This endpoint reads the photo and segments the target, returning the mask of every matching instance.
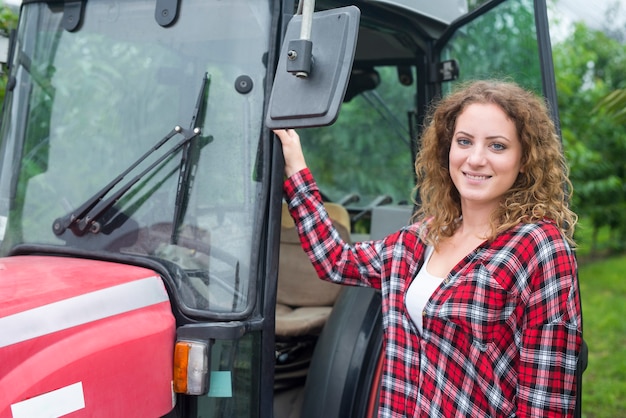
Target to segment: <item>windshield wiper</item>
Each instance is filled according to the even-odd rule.
[[[68,228],[77,236],[82,236],[89,232],[96,233],[100,232],[101,225],[98,221],[101,217],[105,213],[118,202],[123,195],[134,185],[166,159],[202,133],[198,122],[198,114],[202,109],[209,78],[207,73],[204,74],[196,106],[192,115],[190,127],[187,129],[177,125],[155,145],[135,161],[124,171],[103,188],[87,200],[75,210],[62,217],[58,218],[53,222],[52,229],[57,236],[62,235]],[[148,157],[176,135],[183,135],[182,139],[145,169],[125,184],[105,201],[105,196],[133,170]]]
[[[192,143],[188,142],[184,147],[181,158],[179,175],[174,212],[173,225],[170,242],[177,245],[179,231],[182,225],[187,209],[192,187],[195,182],[195,176],[200,155],[200,151],[206,143],[202,137]],[[191,121],[190,128],[204,126],[204,117],[205,113],[204,109],[208,101],[209,88],[203,88],[196,103],[195,114]]]

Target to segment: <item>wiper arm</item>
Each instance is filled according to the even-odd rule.
[[[192,140],[201,134],[201,128],[195,125],[199,109],[197,105],[192,116],[191,128],[187,129],[176,126],[156,144],[134,162],[124,171],[103,188],[87,200],[75,210],[62,217],[56,219],[53,223],[52,230],[57,236],[63,234],[68,228],[77,236],[82,236],[89,232],[96,233],[100,231],[101,225],[96,221],[105,213],[134,185],[143,177],[170,156]],[[183,136],[181,140],[145,169],[124,185],[114,194],[104,201],[105,196],[133,170],[148,157],[156,151],[173,137],[179,134]],[[208,76],[206,72],[202,82],[199,96],[203,98],[207,84]]]
[[[200,134],[193,131],[185,130],[179,126],[177,126],[147,152],[134,162],[122,173],[102,189],[83,203],[79,208],[64,216],[55,220],[52,227],[53,231],[56,235],[61,235],[69,228],[76,236],[81,236],[90,231],[96,233],[99,231],[99,225],[96,224],[97,219],[112,206],[136,183],[146,174],[190,140]],[[185,137],[148,167],[125,185],[107,200],[103,200],[106,195],[127,175],[150,155],[157,150],[170,139],[174,136],[180,133]]]

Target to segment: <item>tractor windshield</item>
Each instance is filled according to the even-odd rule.
[[[201,316],[238,316],[249,310],[252,293],[251,253],[259,234],[255,229],[263,172],[261,140],[267,53],[269,49],[271,22],[270,1],[251,0],[187,0],[175,10],[161,5],[178,3],[149,0],[128,0],[121,2],[91,0],[87,2],[27,2],[22,8],[0,136],[0,256],[18,252],[25,246],[59,252],[98,252],[106,256],[156,259],[171,270],[183,310]]]

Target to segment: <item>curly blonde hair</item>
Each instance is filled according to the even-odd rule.
[[[568,178],[569,170],[562,152],[561,143],[546,105],[538,96],[512,82],[504,81],[475,81],[465,85],[440,101],[430,111],[421,140],[421,147],[416,159],[415,168],[417,179],[416,193],[419,193],[420,201],[413,219],[428,219],[428,228],[424,230],[424,238],[428,243],[437,246],[441,239],[452,236],[460,224],[461,211],[460,196],[451,178],[449,170],[449,152],[458,116],[472,103],[495,104],[501,108],[515,125],[522,148],[522,169],[513,185],[504,196],[499,206],[491,215],[491,233],[487,238],[491,241],[500,233],[520,223],[536,222],[547,218],[555,222],[568,242],[574,246],[573,235],[577,217],[568,207],[572,186]]]

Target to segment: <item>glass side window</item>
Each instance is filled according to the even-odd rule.
[[[444,89],[449,90],[456,84],[475,79],[495,78],[512,80],[536,92],[541,94],[541,72],[538,49],[533,0],[521,0],[504,2],[456,31],[441,52],[441,60],[455,59],[458,63],[460,68],[459,78],[453,82],[444,84]]]
[[[350,97],[350,86],[347,96],[350,100],[343,104],[337,121],[329,127],[299,130],[308,164],[325,197],[330,201],[342,203],[348,200],[347,204],[354,214],[383,195],[389,196],[387,203],[402,204],[412,204],[411,195],[414,184],[413,156],[411,146],[410,112],[414,112],[416,87],[414,82],[415,72],[414,68],[406,67],[401,68],[403,78],[399,77],[398,66],[383,66],[372,68],[380,76],[380,82],[375,88]],[[361,230],[355,232],[364,233],[369,231]]]
[[[0,254],[6,254],[18,244],[47,245],[162,259],[178,276],[183,307],[200,315],[208,311],[230,313],[243,312],[249,306],[252,245],[262,172],[262,127],[265,77],[271,26],[271,4],[256,0],[190,0],[180,7],[176,23],[164,28],[156,22],[154,0],[131,0],[120,2],[92,0],[83,3],[84,14],[80,27],[71,32],[62,28],[64,4],[29,3],[23,7],[14,64],[17,85],[8,97],[2,125],[0,220]],[[98,195],[103,190],[103,202],[81,215],[78,210]],[[161,146],[156,145],[177,126],[184,129]],[[190,137],[192,125],[199,125],[202,133],[184,144],[184,136]],[[90,224],[70,223],[72,213]],[[119,198],[108,207],[104,201],[117,193]],[[53,231],[59,220],[69,224]],[[137,165],[142,156],[153,149],[153,153]]]

